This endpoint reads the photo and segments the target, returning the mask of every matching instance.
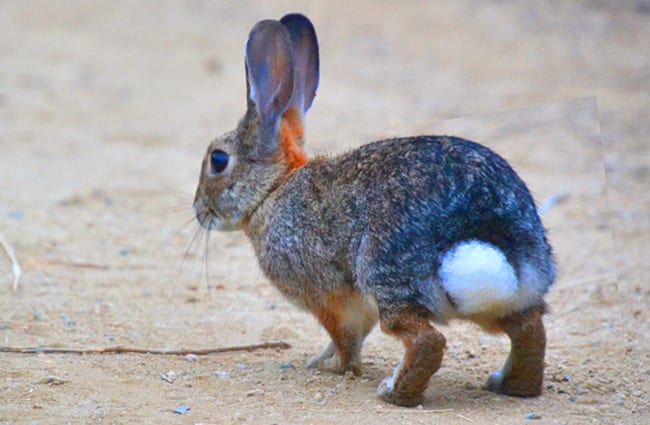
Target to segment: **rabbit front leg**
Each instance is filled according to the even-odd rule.
[[[509,337],[511,341],[511,351],[503,367],[489,375],[486,385],[487,390],[514,396],[527,397],[538,396],[542,393],[546,339],[542,316],[545,310],[543,306],[534,308],[522,313],[516,313],[497,320],[497,324]]]
[[[343,292],[328,295],[324,301],[317,304],[311,310],[328,332],[332,339],[328,346],[319,354],[309,359],[307,368],[317,368],[327,371],[341,374],[351,370],[357,376],[361,375],[361,349],[365,338],[377,322],[377,316],[376,307],[355,291],[341,291]]]
[[[333,341],[330,341],[326,348],[320,353],[310,358],[307,363],[307,368],[316,368],[322,362],[331,358],[335,356],[336,352],[336,346]]]
[[[384,332],[396,336],[402,340],[406,349],[403,360],[396,368],[392,376],[383,380],[378,388],[378,396],[385,401],[399,406],[412,407],[420,403],[431,376],[437,371],[441,363],[446,340],[443,335],[430,325],[428,314],[422,309],[411,306],[406,306],[396,311],[389,307],[383,314],[380,307],[380,326]]]

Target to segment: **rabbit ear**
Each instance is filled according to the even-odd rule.
[[[303,116],[310,107],[316,94],[319,81],[319,52],[317,39],[314,27],[308,18],[301,14],[294,13],[286,15],[279,21],[288,29],[291,40],[292,53],[294,64],[294,77],[293,96],[289,107],[297,109]]]
[[[247,75],[247,83],[249,106],[253,103],[259,115],[263,127],[269,130],[274,131],[280,118],[291,100],[293,88],[293,66],[290,37],[284,26],[277,21],[271,20],[264,20],[257,23],[250,32],[245,48],[245,56]]]

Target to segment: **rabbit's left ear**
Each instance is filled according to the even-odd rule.
[[[265,20],[257,23],[250,32],[245,48],[248,94],[249,100],[253,102],[258,113],[263,127],[272,133],[276,132],[278,122],[284,112],[287,108],[291,99],[294,85],[291,41],[285,26],[274,20]],[[266,137],[274,137],[274,134],[265,134]]]
[[[294,75],[293,94],[289,108],[293,108],[299,111],[301,115],[304,115],[310,107],[315,97],[319,81],[319,52],[317,39],[314,27],[309,19],[301,14],[294,13],[286,15],[279,21],[287,28],[291,41],[291,45],[294,68]]]

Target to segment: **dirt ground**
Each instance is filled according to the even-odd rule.
[[[11,263],[0,250],[0,345],[87,348],[119,345],[155,349],[204,348],[283,340],[292,348],[191,357],[136,354],[93,355],[0,353],[0,423],[161,423],[350,424],[407,423],[476,424],[650,424],[649,258],[650,224],[650,3],[641,0],[516,2],[493,0],[445,2],[373,1],[234,2],[184,1],[4,1],[0,1],[0,232],[13,247],[24,271],[18,290],[12,291]],[[336,376],[304,368],[307,357],[321,350],[329,339],[313,318],[290,305],[262,276],[247,240],[239,233],[200,233],[190,208],[202,156],[210,138],[233,127],[245,108],[242,46],[251,26],[258,20],[292,11],[307,13],[316,25],[321,45],[321,87],[308,119],[308,152],[335,154],[379,138],[420,134],[452,134],[477,140],[497,150],[515,166],[539,201],[560,199],[542,215],[559,264],[559,277],[549,296],[547,369],[544,396],[526,400],[492,394],[480,388],[488,373],[501,365],[509,349],[506,337],[488,336],[471,324],[456,323],[440,328],[449,341],[442,367],[432,380],[421,408],[401,409],[378,401],[374,391],[403,355],[398,342],[374,330],[364,348],[364,377]],[[180,405],[190,407],[183,415],[173,411]]]

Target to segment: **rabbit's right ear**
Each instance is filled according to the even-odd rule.
[[[319,81],[319,52],[318,43],[314,27],[310,20],[306,16],[296,13],[286,15],[279,20],[287,29],[291,39],[292,53],[294,65],[294,85],[293,96],[289,107],[297,109],[303,116],[310,107],[315,97]]]
[[[271,20],[264,20],[257,23],[250,32],[245,48],[245,56],[249,105],[254,104],[260,118],[261,127],[260,132],[261,142],[268,148],[275,149],[273,145],[277,143],[276,134],[279,120],[288,106],[292,96],[293,86],[293,64],[290,37],[285,27],[277,21]]]

